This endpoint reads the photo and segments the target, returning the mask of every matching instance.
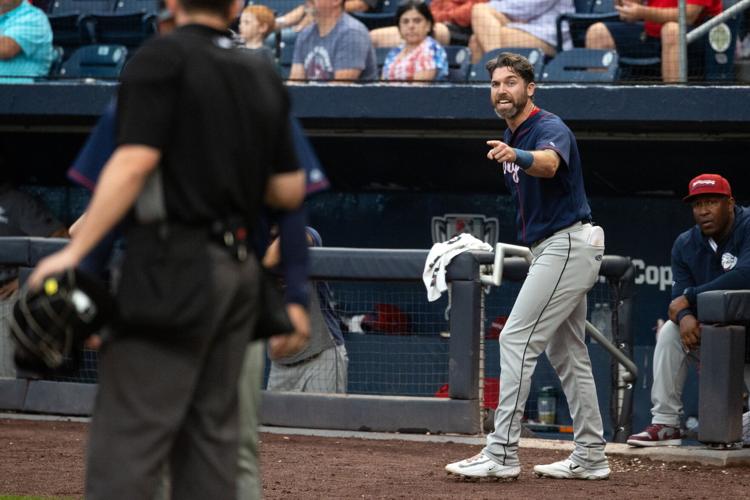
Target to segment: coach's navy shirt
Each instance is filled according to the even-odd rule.
[[[574,135],[558,116],[537,108],[513,133],[509,128],[505,131],[504,142],[512,147],[530,151],[551,149],[561,157],[561,164],[554,177],[549,179],[530,176],[514,163],[504,162],[503,169],[506,184],[518,208],[516,220],[519,240],[528,246],[578,221],[591,219],[591,211],[587,201],[583,183],[581,162]]]
[[[750,287],[750,208],[735,206],[735,219],[730,233],[724,240],[716,242],[718,249],[714,250],[697,225],[677,237],[672,249],[672,268],[673,276],[672,299],[685,295],[691,305],[695,305],[697,294],[706,291],[744,289]]]

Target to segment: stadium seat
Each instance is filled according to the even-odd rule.
[[[485,54],[479,63],[471,65],[468,80],[471,82],[489,82],[490,78],[486,70],[486,64],[503,52],[509,52],[519,54],[527,58],[534,68],[535,79],[540,79],[545,57],[543,52],[537,48],[508,47],[491,50]]]
[[[78,48],[62,66],[60,76],[67,78],[90,78],[113,79],[118,77],[127,57],[127,47],[120,45],[111,45],[95,44],[93,45],[88,45]]]
[[[449,73],[447,80],[451,82],[461,83],[465,83],[468,79],[471,66],[471,51],[468,47],[450,45],[445,47],[449,66]]]
[[[591,25],[597,22],[614,21],[619,20],[619,16],[614,7],[614,0],[574,0],[575,6],[575,13],[563,14],[558,17],[557,22],[557,52],[563,51],[563,23],[567,23],[574,47],[584,47],[586,29]]]
[[[65,53],[63,48],[59,46],[53,46],[53,57],[52,61],[48,75],[49,78],[55,78],[59,77],[63,62]]]
[[[96,13],[83,16],[81,22],[86,27],[85,32],[93,34],[90,42],[100,44],[120,44],[132,49],[138,46],[149,37],[155,33],[157,28],[156,18],[159,6],[157,0],[117,0],[113,13]]]
[[[88,30],[88,26],[81,22],[84,16],[95,14],[107,14],[114,11],[114,0],[55,0],[51,3],[48,17],[53,33],[53,44],[67,48],[74,47],[93,41],[94,33]]]
[[[395,14],[399,4],[399,0],[382,0],[376,10],[372,12],[355,12],[350,14],[359,20],[370,30],[395,25],[396,23]]]
[[[570,50],[558,53],[543,69],[541,81],[548,82],[614,82],[618,76],[618,57],[615,50],[602,50],[575,48]]]
[[[282,44],[280,47],[280,53],[278,62],[280,74],[283,79],[288,79],[291,69],[293,59],[294,49],[294,44]]]

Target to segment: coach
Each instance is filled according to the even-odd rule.
[[[30,286],[39,286],[43,277],[76,265],[137,201],[163,199],[164,217],[139,215],[126,234],[128,243],[117,300],[121,315],[110,338],[105,338],[100,357],[100,383],[90,433],[85,497],[92,499],[152,498],[161,463],[169,460],[174,498],[232,498],[236,497],[237,446],[237,379],[258,309],[258,262],[246,241],[263,202],[286,209],[297,207],[304,197],[304,173],[297,169],[288,128],[288,101],[280,80],[268,61],[233,48],[226,26],[238,15],[240,4],[232,0],[167,0],[168,8],[175,13],[178,27],[172,34],[150,40],[138,51],[123,71],[118,97],[117,148],[103,171],[80,229],[68,246],[41,262],[30,278]]]
[[[697,359],[701,330],[696,314],[697,294],[711,290],[746,289],[750,283],[750,208],[736,206],[729,182],[717,174],[703,174],[691,180],[684,201],[690,203],[696,225],[678,236],[672,248],[672,269],[674,280],[672,287],[672,301],[669,307],[669,319],[658,332],[654,354],[652,392],[652,422],[644,431],[630,436],[626,443],[638,447],[680,445],[682,441],[680,422],[682,411],[681,396],[687,373],[687,364],[690,358]]]

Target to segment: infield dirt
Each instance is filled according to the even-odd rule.
[[[674,499],[747,498],[750,491],[750,467],[730,467],[722,468],[654,461],[641,458],[610,458],[612,477],[605,481],[570,481],[535,478],[532,465],[563,459],[567,452],[523,447],[519,453],[524,464],[521,478],[511,482],[483,481],[475,482],[463,481],[447,476],[443,468],[446,463],[471,456],[479,451],[479,447],[465,444],[305,436],[263,433],[260,438],[264,499],[343,499],[366,498],[399,499],[449,499],[552,498],[556,499],[629,498]],[[87,423],[0,419],[0,496],[9,494],[64,498],[82,498],[84,477],[84,457]]]

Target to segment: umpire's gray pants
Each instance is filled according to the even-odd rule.
[[[236,497],[238,435],[237,414],[238,378],[249,337],[256,319],[259,293],[258,264],[254,258],[239,264],[223,249],[211,246],[209,252],[213,276],[205,292],[211,294],[209,316],[199,331],[186,331],[185,336],[167,340],[119,333],[102,348],[99,360],[100,382],[90,432],[87,462],[86,497],[90,499],[122,500],[151,499],[163,464],[169,460],[172,479],[172,499],[230,499]]]
[[[585,341],[586,295],[597,279],[604,248],[604,238],[601,228],[578,223],[551,236],[532,248],[534,258],[499,341],[500,349],[501,379],[498,409],[495,414],[495,429],[488,437],[484,453],[499,463],[505,465],[519,465],[517,452],[521,429],[521,420],[538,356],[544,351],[561,380],[573,420],[575,449],[570,458],[579,465],[589,467],[605,463],[603,430],[589,356]]]

